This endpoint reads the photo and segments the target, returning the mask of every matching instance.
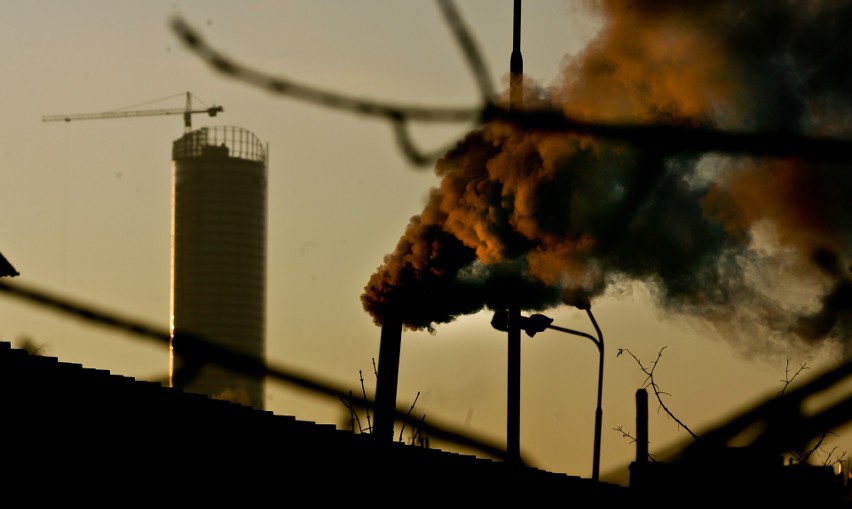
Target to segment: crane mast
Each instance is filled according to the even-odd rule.
[[[142,110],[118,110],[96,113],[63,114],[57,115],[46,115],[42,117],[42,121],[46,122],[55,121],[62,121],[69,122],[73,120],[86,120],[151,116],[168,115],[183,115],[184,121],[185,132],[189,132],[192,128],[191,121],[191,115],[199,113],[206,113],[211,117],[215,117],[219,113],[224,111],[223,107],[214,105],[208,108],[197,109],[193,109],[192,105],[191,92],[186,92],[186,104],[185,108],[152,109]]]

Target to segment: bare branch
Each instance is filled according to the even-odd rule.
[[[807,367],[807,363],[802,363],[797,371],[790,377],[789,358],[786,362],[785,371],[785,379],[781,380],[784,385],[780,391],[778,395],[779,397],[784,395],[788,387],[799,374],[801,374],[805,370],[810,368]]]
[[[361,370],[359,370],[359,374],[362,392],[363,397],[365,401],[369,401],[368,400],[364,384],[364,380],[363,375]],[[368,425],[368,429],[372,432],[372,427],[369,406],[365,406],[365,411]]]
[[[530,131],[569,133],[629,143],[666,154],[695,154],[707,152],[720,152],[729,154],[774,157],[796,157],[825,162],[849,162],[852,157],[852,140],[843,138],[813,137],[785,132],[766,132],[722,131],[699,125],[695,125],[694,121],[683,120],[670,123],[644,124],[590,122],[567,116],[557,109],[525,110],[511,110],[496,104],[490,103],[485,106],[481,118],[482,123],[501,121],[513,124]]]
[[[419,425],[416,427],[412,436],[412,445],[418,444],[424,447],[429,447],[428,436],[424,436],[423,431],[423,426],[425,422],[426,416],[425,413],[419,421]]]
[[[837,448],[836,446],[829,451],[827,451],[826,458],[823,462],[823,466],[828,466],[837,463],[842,463],[845,459],[848,451],[843,451],[842,453],[835,455]]]
[[[401,442],[403,439],[403,434],[408,418],[409,418],[420,395],[420,391],[418,391],[416,396],[410,407],[410,408],[405,420],[403,420],[402,425],[400,430],[399,439]]]
[[[635,443],[638,439],[634,437],[628,432],[623,429],[623,426],[618,426],[620,427],[614,428],[614,431],[617,431],[622,434],[622,437],[629,439],[629,443]],[[655,462],[656,458],[649,452],[647,456],[650,461]]]
[[[489,102],[494,94],[494,88],[490,79],[490,74],[487,69],[485,62],[476,46],[470,31],[465,27],[461,17],[452,3],[448,0],[437,0],[439,6],[447,22],[460,45],[470,67],[479,86],[480,92],[484,102]]]
[[[390,119],[398,117],[429,122],[468,121],[477,119],[479,115],[479,108],[423,107],[404,105],[393,105],[388,102],[354,98],[350,96],[324,91],[317,88],[299,84],[290,80],[271,76],[238,63],[211,47],[182,19],[175,17],[172,22],[172,27],[181,39],[200,56],[218,71],[233,77],[276,93],[287,95],[324,106],[345,110],[367,116],[377,116]]]
[[[817,440],[811,449],[799,456],[794,456],[794,457],[798,463],[804,463],[808,461],[814,454],[821,450],[822,445],[825,439],[827,434],[823,433]]]
[[[394,105],[384,101],[376,101],[325,91],[315,87],[300,84],[288,79],[276,77],[240,64],[207,44],[198,33],[189,24],[179,17],[174,17],[171,22],[171,26],[180,39],[201,58],[218,71],[234,78],[277,94],[289,96],[319,105],[347,111],[361,115],[382,117],[386,119],[402,118],[427,122],[466,122],[478,120],[481,111],[479,107],[469,108],[441,107],[432,106],[424,107],[408,105]]]
[[[654,361],[651,368],[645,367],[640,360],[628,349],[618,349],[617,357],[623,353],[627,353],[639,364],[640,368],[647,376],[644,387],[651,387],[659,404],[661,409],[673,420],[681,427],[685,430],[696,440],[700,438],[694,432],[672,413],[670,409],[665,404],[663,400],[663,395],[670,395],[662,391],[656,383],[654,377],[654,372],[662,356],[663,351],[668,347],[664,347],[659,350],[657,357]]]
[[[350,414],[352,419],[352,424],[351,424],[353,432],[356,430],[356,422],[357,424],[357,430],[362,433],[365,432],[361,426],[361,422],[356,410],[352,404],[341,398],[341,402],[350,410]],[[350,390],[350,400],[353,400],[352,394]]]
[[[623,430],[623,426],[618,426],[620,427],[614,428],[614,431],[617,431],[622,434],[622,437],[626,438],[630,438],[629,443],[634,443],[638,440],[627,432]]]
[[[428,106],[397,105],[387,102],[356,98],[297,83],[286,78],[276,77],[238,63],[206,43],[196,30],[178,16],[171,20],[172,29],[183,42],[212,67],[221,73],[276,94],[285,95],[312,103],[361,115],[383,118],[392,123],[396,139],[402,152],[414,165],[423,166],[430,164],[447,149],[426,154],[416,149],[406,126],[409,121],[436,122],[479,122],[482,107],[463,108]],[[456,12],[447,5],[444,10],[464,48],[478,79],[483,94],[490,93],[490,86],[482,75],[484,67],[472,42],[462,26]]]
[[[433,162],[447,152],[450,147],[450,145],[441,148],[430,153],[425,153],[419,149],[414,145],[412,137],[408,129],[409,122],[403,118],[392,118],[391,120],[394,131],[395,138],[400,149],[412,164],[419,166],[425,166]]]
[[[388,102],[357,98],[353,96],[331,92],[265,73],[241,64],[212,47],[181,17],[171,19],[171,27],[181,41],[218,72],[270,92],[365,116],[379,117],[393,123],[397,140],[403,153],[414,165],[423,166],[434,160],[435,155],[427,155],[416,149],[404,124],[411,121],[438,122],[472,122],[476,125],[501,121],[532,131],[545,131],[595,137],[641,145],[667,154],[712,152],[773,157],[801,157],[813,160],[847,162],[852,158],[852,140],[841,138],[819,138],[784,132],[725,132],[698,125],[688,119],[665,124],[618,124],[591,122],[569,117],[556,108],[525,111],[506,108],[486,99],[481,106],[467,108],[401,105]],[[439,0],[439,4],[462,47],[479,85],[481,94],[486,98],[492,95],[485,67],[468,32],[462,25],[458,14],[448,1]]]

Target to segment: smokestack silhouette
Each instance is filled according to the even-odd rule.
[[[413,217],[394,250],[367,282],[361,302],[379,325],[390,309],[399,310],[404,328],[430,330],[465,314],[513,307],[534,311],[591,300],[608,292],[630,292],[632,283],[648,284],[660,309],[714,328],[748,355],[836,342],[848,348],[850,336],[849,273],[852,171],[849,164],[725,155],[720,153],[671,154],[631,144],[571,134],[519,129],[494,121],[470,133],[434,165],[439,181],[421,214]],[[598,35],[579,53],[565,57],[561,74],[550,86],[535,85],[528,77],[523,88],[524,109],[555,108],[577,119],[618,123],[661,123],[735,131],[852,137],[852,49],[841,43],[852,26],[852,4],[841,2],[740,2],[610,1],[592,4],[605,21]],[[827,270],[822,253],[830,253],[835,260]]]
[[[402,322],[395,316],[388,316],[382,324],[376,389],[373,436],[379,440],[389,442],[393,441],[395,416],[397,396],[399,367],[401,351],[401,344]]]

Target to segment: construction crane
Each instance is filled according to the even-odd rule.
[[[191,121],[192,114],[201,113],[207,113],[210,117],[214,117],[219,113],[224,111],[222,107],[214,105],[208,108],[200,109],[193,109],[192,104],[192,96],[190,92],[186,92],[186,108],[159,109],[135,110],[127,110],[121,109],[98,113],[67,114],[63,115],[46,115],[42,117],[43,122],[58,121],[86,120],[99,119],[133,117],[182,114],[184,119],[185,132],[189,132],[192,128]]]

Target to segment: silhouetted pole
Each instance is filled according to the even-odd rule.
[[[372,433],[377,439],[389,442],[393,441],[401,344],[402,320],[395,316],[388,316],[383,319],[381,333],[375,402],[374,427]]]
[[[598,481],[600,472],[600,458],[602,423],[602,399],[604,356],[604,339],[600,328],[596,321],[589,304],[575,306],[586,311],[594,327],[597,334],[597,338],[586,333],[562,327],[556,326],[550,324],[551,320],[541,315],[534,315],[548,320],[542,328],[532,332],[536,332],[548,328],[588,338],[595,344],[599,352],[599,362],[597,392],[597,402],[595,414],[595,419],[593,463],[592,476],[593,480]]]
[[[648,394],[646,388],[641,388],[636,391],[635,399],[636,405],[636,452],[635,461],[629,466],[630,476],[629,484],[631,488],[635,490],[639,489],[644,490],[647,486],[646,480],[647,476],[648,458],[648,445],[649,441],[648,426]]]
[[[645,464],[648,460],[648,443],[649,439],[648,424],[648,395],[646,389],[642,388],[637,390],[636,395],[636,425],[637,431],[636,444],[636,453],[635,462],[638,464]]]
[[[519,308],[510,308],[508,314],[508,327],[507,334],[508,338],[507,405],[507,458],[509,462],[520,463],[520,410],[521,358],[520,312]]]
[[[520,308],[513,307],[509,309],[508,320],[508,339],[507,402],[507,458],[509,462],[520,463],[520,399],[521,369]],[[521,0],[514,0],[513,47],[510,60],[510,109],[514,109],[521,104],[523,91],[522,84],[523,62],[520,49]]]
[[[521,0],[514,0],[514,7],[513,34],[513,47],[510,60],[510,109],[521,105],[523,96],[523,60],[520,48],[521,20]]]
[[[604,342],[602,333],[592,313],[590,308],[586,308],[586,311],[595,328],[598,338],[597,344],[599,351],[599,364],[598,377],[597,400],[595,419],[594,452],[592,479],[596,481],[599,481],[600,465],[600,456],[602,424],[602,394],[603,380],[604,358]]]

